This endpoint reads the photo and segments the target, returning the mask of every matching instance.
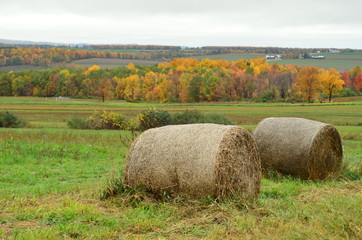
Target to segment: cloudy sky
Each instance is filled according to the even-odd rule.
[[[0,39],[7,39],[72,43],[119,44],[148,44],[194,46],[267,46],[290,47],[320,47],[353,48],[362,49],[362,0],[305,0],[301,1],[285,0],[216,0],[105,0],[98,1],[90,0],[0,0]]]

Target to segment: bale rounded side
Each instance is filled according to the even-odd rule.
[[[260,160],[253,137],[244,129],[238,127],[213,124],[190,124],[186,125],[176,125],[150,129],[141,134],[133,144],[128,154],[124,177],[125,182],[133,187],[140,184],[153,191],[163,190],[185,196],[200,197],[215,196],[224,196],[238,192],[242,192],[247,197],[255,197],[259,194],[261,173],[260,166]]]
[[[305,179],[317,180],[321,180],[334,175],[339,171],[342,161],[342,148],[341,139],[337,131],[333,126],[319,122],[301,118],[266,118],[258,124],[253,133],[253,137],[255,138],[260,154],[262,166],[263,170],[274,169],[280,172]]]

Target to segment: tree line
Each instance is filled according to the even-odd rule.
[[[291,59],[300,58],[300,55],[308,56],[309,53],[320,51],[326,51],[329,49],[305,49],[293,48],[259,47],[206,47],[184,48],[176,46],[140,45],[86,45],[79,47],[60,46],[56,48],[52,46],[20,45],[0,45],[0,66],[24,65],[27,64],[38,66],[68,66],[74,60],[94,58],[132,59],[135,60],[153,60],[160,61],[171,60],[174,58],[184,58],[214,54],[230,54],[257,53],[269,54],[267,53],[279,54],[286,59]],[[344,49],[343,51],[356,51],[358,50]]]
[[[333,96],[343,89],[349,94],[359,94],[362,87],[362,71],[358,66],[341,74],[335,69],[326,70],[313,67],[285,66],[277,64],[268,64],[264,58],[258,58],[247,60],[230,61],[203,59],[204,60],[178,58],[169,62],[165,62],[150,66],[135,65],[131,63],[127,66],[111,69],[102,69],[98,66],[81,69],[54,68],[45,70],[29,70],[14,72],[6,72],[0,73],[0,96],[28,96],[51,97],[61,96],[72,97],[98,97],[103,100],[119,99],[128,101],[181,102],[235,101],[247,100],[251,99],[264,101],[275,100],[290,101],[305,100],[310,102],[325,98],[331,101]]]
[[[183,52],[166,50],[134,52],[117,52],[102,50],[67,49],[63,48],[2,48],[0,51],[0,67],[4,66],[23,65],[30,64],[28,65],[43,66],[62,66],[74,60],[94,58],[130,59],[135,60],[155,60],[164,61],[168,59],[183,57],[190,57],[201,54],[200,52],[194,51],[185,51]],[[210,54],[212,51],[205,51],[204,54]],[[99,49],[103,49],[100,45]]]

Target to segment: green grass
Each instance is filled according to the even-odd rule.
[[[142,65],[152,65],[160,63],[158,62],[160,61],[146,60],[142,60],[126,59],[122,59],[102,58],[91,58],[89,59],[85,59],[72,61],[72,62],[80,67],[84,68],[85,67],[90,67],[94,65],[98,65],[102,68],[116,68],[121,66],[125,66],[131,63]]]
[[[275,62],[282,65],[299,65],[303,67],[306,66],[315,66],[319,68],[326,68],[324,69],[334,68],[341,72],[350,70],[356,66],[362,67],[362,53],[322,53],[313,55],[320,55],[325,56],[325,59],[293,59],[271,60],[267,61],[271,64]]]
[[[325,53],[313,54],[316,55],[322,55],[326,57],[326,58],[322,60],[314,59],[290,59],[272,60],[268,60],[269,64],[277,63],[283,65],[298,65],[303,67],[306,66],[315,66],[319,68],[326,68],[324,69],[334,68],[341,72],[349,70],[357,66],[362,67],[362,53],[358,52],[354,53]],[[221,54],[209,55],[197,56],[196,58],[200,60],[205,58],[214,59],[222,59],[230,61],[236,61],[240,59],[249,59],[257,57],[260,58],[264,58],[267,54],[251,53],[242,53],[238,54]],[[273,55],[272,53],[268,55]]]
[[[0,72],[18,71],[29,70],[38,70],[47,69],[48,67],[39,66],[29,65],[16,65],[14,66],[6,66],[0,67]]]
[[[221,59],[231,61],[236,61],[242,59],[262,58],[265,58],[266,54],[254,53],[237,53],[233,54],[214,54],[208,55],[196,56],[195,58],[200,60],[208,58],[209,59]]]
[[[185,104],[167,104],[129,103],[114,101],[103,104],[96,100],[75,100],[64,102],[40,98],[0,98],[0,109],[8,109],[30,121],[30,128],[14,129],[0,128],[0,239],[241,239],[362,239],[362,129],[361,122],[362,102],[359,98],[355,101],[330,104],[239,103]],[[166,197],[162,200],[156,200],[143,191],[136,190],[103,200],[99,197],[112,180],[120,178],[128,148],[122,144],[121,138],[131,137],[128,132],[113,130],[74,130],[66,128],[65,120],[78,115],[85,116],[96,108],[119,111],[132,118],[140,111],[150,106],[154,106],[176,112],[187,109],[197,109],[204,112],[225,113],[250,131],[254,129],[260,118],[270,116],[303,116],[335,124],[343,139],[344,157],[344,166],[340,174],[336,179],[320,182],[303,181],[275,174],[268,177],[263,177],[260,196],[257,202],[241,201],[237,199],[228,199],[218,203],[211,199],[193,200]]]

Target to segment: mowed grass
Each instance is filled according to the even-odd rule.
[[[96,100],[75,100],[64,102],[40,98],[0,98],[0,110],[9,109],[17,115],[28,118],[30,127],[21,129],[0,129],[0,238],[9,239],[223,239],[362,239],[362,128],[361,124],[362,100],[329,104],[267,104],[245,103],[201,104],[169,104],[129,103],[114,101],[103,104]],[[344,156],[344,166],[339,176],[335,179],[316,183],[285,177],[275,174],[268,177],[263,177],[260,196],[257,202],[244,202],[237,199],[229,199],[219,203],[211,199],[191,200],[176,198],[166,198],[158,201],[141,191],[101,200],[101,192],[105,190],[110,180],[120,178],[128,149],[123,140],[131,137],[129,132],[114,130],[73,130],[66,127],[65,121],[75,116],[86,116],[96,109],[106,109],[124,113],[132,119],[139,111],[154,106],[174,112],[189,109],[198,109],[204,112],[216,112],[226,114],[250,131],[254,129],[260,117],[271,116],[303,116],[331,123],[341,123],[336,126],[343,138]]]

